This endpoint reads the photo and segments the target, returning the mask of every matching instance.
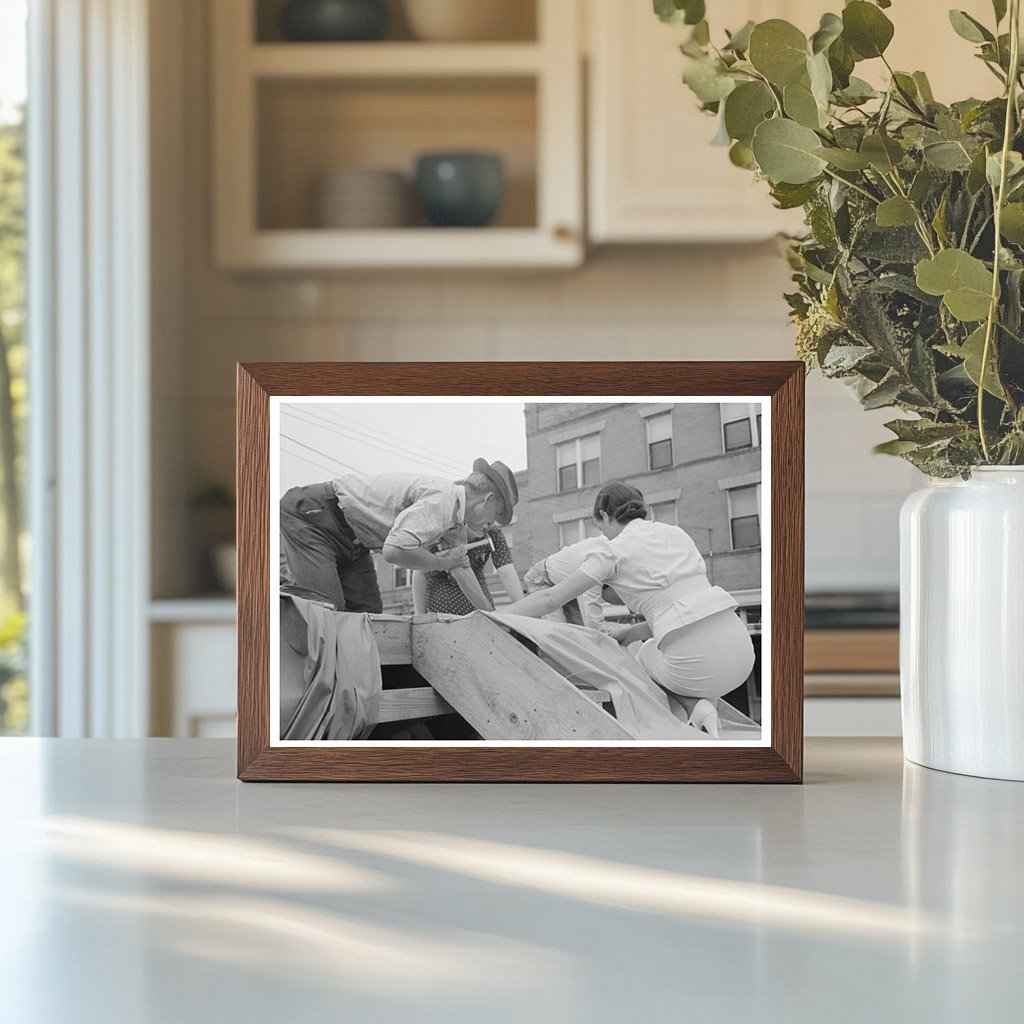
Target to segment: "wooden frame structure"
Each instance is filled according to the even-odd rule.
[[[243,781],[379,781],[798,782],[802,780],[803,614],[803,440],[804,366],[795,362],[499,363],[364,363],[246,364],[238,367],[238,539],[239,543],[238,774]],[[769,396],[771,405],[771,634],[771,734],[765,746],[645,745],[612,734],[599,746],[547,745],[543,737],[521,746],[360,745],[291,747],[271,744],[270,683],[270,396],[406,395],[489,396],[510,394],[543,398],[553,396],[673,395],[677,397],[714,395]],[[458,680],[434,666],[430,672],[438,697],[476,715],[517,713],[514,708],[473,704],[476,698],[456,690]],[[440,655],[432,649],[431,623],[423,623],[409,638],[426,665]],[[406,642],[398,626],[391,636],[377,636],[382,653]],[[579,692],[568,698],[574,707],[601,710]],[[405,693],[402,699],[434,702],[435,698]]]

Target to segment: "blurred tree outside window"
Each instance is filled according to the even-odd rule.
[[[26,642],[27,634],[26,564],[29,552],[25,510],[26,440],[28,403],[25,328],[25,270],[26,226],[25,218],[26,0],[0,0],[0,734],[24,733],[30,724]]]

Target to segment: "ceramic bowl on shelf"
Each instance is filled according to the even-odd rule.
[[[405,225],[408,202],[408,185],[406,177],[398,172],[359,167],[340,167],[326,171],[319,180],[316,198],[316,223],[319,228],[360,229],[396,228]]]
[[[425,154],[418,158],[416,170],[416,187],[418,199],[429,222],[435,226],[456,227],[480,227],[490,223],[500,207],[504,194],[504,174],[502,159],[495,154],[480,152],[445,152]]]
[[[290,0],[281,11],[281,26],[286,39],[293,41],[368,41],[382,38],[387,28],[388,16],[387,0]]]
[[[416,38],[425,41],[478,41],[519,40],[531,38],[533,34],[533,12],[532,0],[404,0],[404,10],[409,27]]]

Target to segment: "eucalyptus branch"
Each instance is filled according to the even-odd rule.
[[[978,386],[978,427],[983,454],[987,462],[992,463],[991,451],[984,421],[984,403],[986,376],[991,353],[993,334],[998,315],[998,308],[1001,264],[1002,214],[1005,201],[1008,160],[1013,135],[1012,129],[1016,114],[1016,94],[1019,70],[1019,26],[1020,0],[1010,0],[1009,10],[1010,60],[1010,72],[1008,76],[1005,119],[998,190],[995,197],[993,269],[989,311],[986,323]]]
[[[824,170],[824,174],[836,181],[848,187],[864,196],[877,206],[880,202],[879,199],[857,184],[834,173],[826,167]]]

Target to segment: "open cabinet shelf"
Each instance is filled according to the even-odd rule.
[[[581,73],[577,5],[559,0],[536,0],[536,40],[468,43],[429,43],[404,39],[363,43],[300,43],[263,40],[255,20],[266,12],[251,0],[219,0],[213,8],[213,67],[214,251],[218,266],[240,270],[417,267],[571,267],[583,261]],[[415,199],[415,163],[421,154],[455,152],[495,153],[502,161],[505,188],[498,212],[485,228],[432,227]],[[400,175],[404,191],[397,226],[342,228],[324,225],[315,197],[325,175],[340,169],[378,170]]]

